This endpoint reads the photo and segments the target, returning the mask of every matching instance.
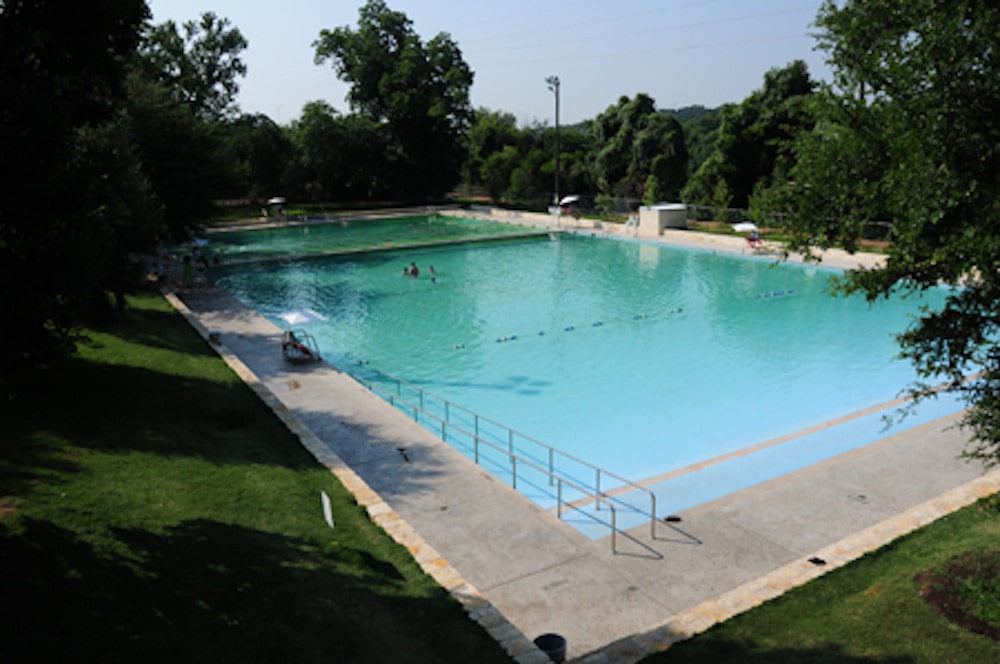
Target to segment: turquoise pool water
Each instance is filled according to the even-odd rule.
[[[283,328],[282,313],[311,308],[327,319],[301,325],[318,339],[326,359],[350,372],[379,368],[593,464],[655,488],[661,512],[671,513],[888,435],[878,413],[670,482],[655,481],[662,475],[893,400],[915,376],[909,364],[897,360],[893,334],[903,331],[921,304],[941,304],[943,291],[917,299],[895,299],[868,305],[861,297],[835,298],[828,295],[828,269],[642,243],[567,235],[559,238],[418,250],[232,269],[218,274],[218,283]],[[941,400],[905,422],[909,426],[959,409],[953,402]],[[552,495],[540,483],[533,498],[550,505]],[[417,279],[401,275],[412,260],[423,270]]]
[[[329,223],[307,224],[250,230],[232,230],[213,233],[206,251],[223,262],[277,260],[300,255],[304,253],[317,254],[367,249],[399,247],[431,243],[456,242],[484,237],[510,236],[538,230],[517,225],[471,218],[465,219],[432,214],[402,218],[346,219]]]

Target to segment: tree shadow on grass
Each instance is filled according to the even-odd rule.
[[[98,550],[75,533],[46,521],[28,520],[16,535],[0,527],[0,589],[10,612],[0,624],[0,661],[207,662],[231,661],[358,662],[508,661],[501,648],[442,590],[415,577],[422,573],[380,560],[368,552],[321,541],[308,541],[206,520],[189,520],[160,535],[144,530],[117,530],[115,551]]]
[[[128,343],[146,347],[151,350],[170,351],[206,357],[214,357],[214,353],[205,340],[195,333],[187,322],[174,310],[166,305],[162,309],[152,308],[144,302],[138,302],[133,299],[123,315],[104,328],[106,331]],[[100,350],[104,345],[90,332],[80,343],[79,346]]]
[[[0,459],[23,469],[73,471],[73,462],[59,454],[64,447],[73,446],[113,453],[134,451],[166,456],[191,456],[217,463],[254,463],[279,465],[291,468],[313,467],[315,462],[281,422],[244,384],[173,375],[147,369],[75,360],[45,379],[22,385],[16,401],[4,405],[5,444],[0,445]],[[7,493],[18,493],[28,487],[5,485]]]
[[[806,662],[813,664],[913,664],[916,660],[911,656],[870,657],[847,654],[841,645],[834,643],[823,644],[811,647],[795,648],[778,648],[764,647],[750,641],[719,639],[710,641],[689,641],[676,644],[665,651],[642,660],[644,664],[690,662],[702,662],[744,664],[799,664]]]

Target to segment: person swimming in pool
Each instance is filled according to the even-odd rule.
[[[419,277],[419,269],[416,265],[415,262],[411,262],[409,270],[409,276],[414,277]]]

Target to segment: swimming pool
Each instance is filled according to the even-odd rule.
[[[430,244],[455,243],[489,237],[516,236],[540,231],[524,226],[472,218],[462,219],[439,214],[429,214],[409,217],[369,218],[347,218],[324,223],[302,223],[251,230],[223,229],[212,233],[208,252],[226,263],[270,261],[296,257],[306,253],[314,255]]]
[[[831,298],[827,292],[829,269],[631,241],[565,235],[552,239],[448,247],[228,269],[218,274],[217,283],[284,328],[283,313],[309,308],[327,319],[302,325],[319,340],[327,360],[349,372],[363,373],[373,366],[656,491],[661,513],[675,512],[886,436],[879,412],[852,420],[695,472],[669,477],[680,469],[802,431],[894,399],[915,376],[909,364],[897,360],[893,333],[902,331],[921,304],[940,305],[945,293],[931,293],[920,301],[895,299],[868,306],[861,297]],[[928,404],[907,426],[958,410],[956,403],[945,400]],[[540,481],[525,493],[551,507],[551,491]],[[401,275],[412,260],[423,269],[418,279]]]

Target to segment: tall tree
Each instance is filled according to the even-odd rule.
[[[588,122],[578,125],[562,126],[560,132],[561,170],[560,177],[561,189],[568,193],[586,194],[596,191],[596,180],[593,173],[593,164],[591,135],[588,128]],[[554,163],[552,169],[547,169],[550,179],[554,173]]]
[[[239,89],[237,78],[245,76],[248,69],[239,56],[249,44],[238,29],[231,26],[229,19],[219,17],[212,12],[204,12],[198,21],[186,21],[182,26],[183,36],[173,20],[157,25],[146,24],[139,51],[142,70],[146,77],[161,84],[171,91],[175,101],[187,104],[195,114],[204,119],[219,119],[236,116],[238,109],[235,99]]]
[[[227,167],[222,160],[224,152],[218,124],[198,118],[188,105],[175,102],[168,88],[133,73],[128,78],[128,109],[133,135],[144,166],[156,195],[163,204],[165,222],[172,240],[182,240],[212,212],[214,198],[219,197],[226,178],[222,175]]]
[[[636,134],[633,145],[632,178],[638,181],[646,173],[646,184],[656,183],[652,188],[653,194],[649,203],[680,200],[680,193],[687,180],[689,159],[682,127],[673,115],[658,112],[649,117],[644,128]]]
[[[365,200],[390,194],[384,180],[384,152],[379,148],[384,142],[382,127],[362,116],[355,115],[344,117],[324,101],[314,101],[306,104],[300,118],[291,125],[290,134],[296,155],[294,181],[299,190],[296,195],[306,200],[319,201],[328,200]]]
[[[689,173],[695,173],[700,167],[716,149],[718,135],[722,114],[721,109],[706,109],[700,106],[682,108],[673,113],[684,129],[685,141],[689,156]]]
[[[471,125],[467,133],[468,156],[466,181],[472,185],[486,183],[490,178],[485,171],[487,160],[509,146],[516,147],[520,141],[520,133],[516,125],[516,119],[512,114],[494,111],[483,108],[475,111]],[[491,186],[490,191],[496,191],[497,197],[502,191],[502,187],[498,192]],[[502,186],[505,187],[507,179],[503,178]]]
[[[739,104],[724,107],[715,150],[692,177],[684,193],[685,200],[699,204],[741,208],[746,207],[754,187],[767,185],[787,168],[796,135],[813,127],[813,120],[806,102],[815,87],[804,62],[796,61],[783,68],[775,68],[765,74],[764,85]]]
[[[143,0],[113,0],[90,5],[82,12],[76,4],[58,0],[6,0],[0,4],[0,72],[6,101],[0,109],[0,142],[12,166],[5,175],[6,193],[0,205],[0,317],[8,323],[0,350],[0,376],[10,377],[13,370],[60,356],[73,348],[75,330],[102,295],[117,288],[129,261],[117,262],[110,257],[143,250],[141,242],[130,245],[123,229],[149,206],[141,198],[145,189],[122,135],[120,111],[123,96],[126,58],[136,49],[140,27],[149,14]],[[114,237],[114,243],[95,241],[94,229]]]
[[[462,58],[460,49],[447,33],[440,33],[425,44],[413,30],[411,21],[401,12],[391,11],[383,0],[369,0],[359,11],[358,30],[343,27],[322,31],[314,43],[316,64],[331,62],[338,76],[351,85],[348,97],[352,108],[373,121],[386,124],[391,139],[386,151],[394,166],[394,185],[401,194],[409,196],[442,194],[457,183],[466,154],[464,136],[473,115],[468,96],[474,75]]]
[[[992,2],[981,0],[914,0],[906,3],[883,0],[852,0],[824,3],[817,18],[821,44],[834,70],[834,84],[819,96],[820,123],[797,144],[798,161],[786,180],[754,200],[754,210],[785,212],[790,250],[810,250],[841,244],[854,250],[869,221],[888,218],[894,228],[887,262],[882,267],[849,271],[839,283],[841,292],[862,292],[872,300],[896,291],[920,291],[943,284],[957,285],[941,311],[925,311],[899,338],[902,356],[913,361],[920,378],[911,393],[925,398],[932,383],[942,382],[970,405],[963,420],[977,441],[967,453],[990,464],[1000,463],[1000,245],[1000,14]]]
[[[665,197],[679,191],[686,181],[688,159],[682,128],[673,116],[658,112],[652,97],[639,93],[632,99],[622,96],[616,105],[609,107],[590,124],[595,147],[594,168],[599,188],[603,194],[640,199],[646,190],[647,181],[651,174]]]
[[[294,151],[288,132],[262,113],[241,116],[225,124],[224,133],[227,159],[233,165],[231,186],[234,197],[255,200],[265,200],[286,190],[285,173]]]
[[[211,214],[213,199],[227,196],[229,183],[235,176],[233,162],[226,160],[223,132],[229,131],[225,123],[237,112],[235,97],[238,90],[237,78],[246,74],[246,68],[239,56],[248,44],[237,28],[230,27],[229,20],[206,11],[198,21],[188,21],[183,24],[183,37],[172,20],[160,25],[145,25],[128,81],[129,109],[137,145],[155,190],[164,205],[165,218],[173,238],[182,238]]]

